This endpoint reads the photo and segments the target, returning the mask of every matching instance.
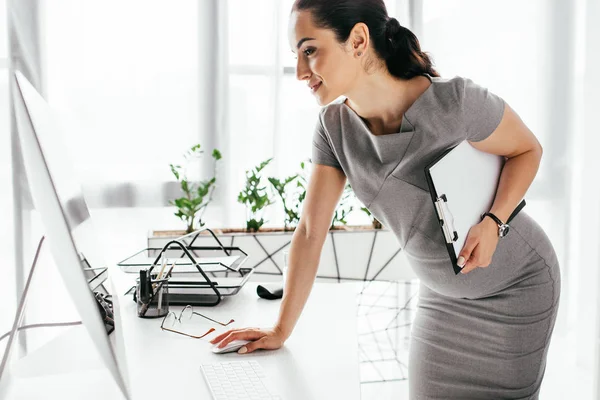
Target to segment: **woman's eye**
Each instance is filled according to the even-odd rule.
[[[303,51],[303,53],[307,56],[308,56],[314,52],[314,49],[312,48],[308,48]]]

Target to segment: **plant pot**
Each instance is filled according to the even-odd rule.
[[[322,249],[316,280],[331,282],[375,280],[390,281],[417,279],[404,255],[394,234],[387,229],[375,229],[370,225],[365,226],[337,226],[329,231]],[[283,250],[289,249],[294,231],[281,228],[262,228],[257,232],[248,232],[244,229],[222,228],[211,229],[224,246],[237,246],[249,255],[243,267],[254,267],[255,271],[251,279],[255,281],[280,281],[283,264]],[[149,233],[148,248],[161,248],[169,241],[184,235],[186,231],[154,231]],[[215,241],[209,231],[203,231],[194,243],[199,246],[215,246]]]

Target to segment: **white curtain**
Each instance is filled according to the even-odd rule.
[[[7,7],[6,0],[0,0],[0,26],[4,27],[0,31],[0,185],[3,189],[0,193],[0,210],[13,210],[11,154],[10,113],[9,109],[8,50]],[[4,290],[0,291],[0,315],[7,316],[0,319],[0,332],[5,332],[10,329],[11,317],[15,311],[16,297],[14,249],[14,238],[12,212],[3,214],[8,216],[0,226],[0,252],[6,260],[0,268],[1,273],[6,279]],[[0,343],[0,355],[4,347],[5,343]]]

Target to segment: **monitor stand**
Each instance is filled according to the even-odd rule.
[[[47,380],[49,390],[52,391],[52,386],[67,381],[72,382],[72,373],[79,373],[82,383],[102,380],[105,386],[110,377],[95,351],[88,351],[94,347],[91,339],[83,327],[74,327],[25,357],[16,364],[16,368],[12,370],[8,366],[17,341],[18,332],[33,328],[82,325],[81,321],[57,323],[29,324],[21,326],[25,312],[28,296],[45,236],[39,240],[36,252],[15,316],[10,333],[1,338],[9,337],[0,366],[0,399],[6,398],[15,380],[25,378],[34,378],[38,380]],[[102,284],[95,286],[102,294],[108,293]],[[18,392],[30,390],[27,384],[20,387]],[[107,334],[114,330],[114,323],[110,330],[107,324]],[[114,398],[120,398],[116,390]],[[82,261],[90,267],[84,257]],[[66,379],[58,378],[62,374]],[[91,393],[88,385],[87,394]],[[74,386],[72,390],[79,390]]]

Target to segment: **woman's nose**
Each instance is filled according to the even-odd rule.
[[[311,75],[310,69],[308,68],[307,64],[303,62],[299,59],[296,66],[296,75],[298,80],[303,80],[308,79]]]

